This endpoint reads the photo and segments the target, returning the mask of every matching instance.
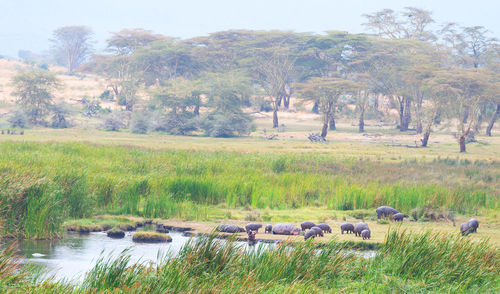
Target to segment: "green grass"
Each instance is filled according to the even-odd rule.
[[[436,233],[414,234],[399,230],[392,230],[387,235],[376,257],[368,259],[359,256],[353,252],[347,251],[344,244],[332,242],[318,250],[315,244],[309,241],[297,243],[292,249],[283,243],[271,249],[260,244],[248,252],[231,242],[221,242],[210,236],[193,239],[182,248],[175,258],[165,258],[157,264],[142,263],[130,264],[130,254],[126,250],[117,258],[100,258],[94,268],[79,282],[71,284],[66,281],[57,283],[50,281],[43,284],[29,280],[29,270],[23,279],[9,281],[3,286],[6,291],[14,289],[18,292],[63,291],[67,293],[216,293],[354,293],[498,293],[500,289],[500,251],[486,242],[474,242],[464,238]]]
[[[208,220],[213,206],[224,205],[229,208],[246,207],[275,210],[313,206],[336,210],[372,209],[380,205],[389,205],[406,212],[416,208],[428,207],[452,210],[462,214],[476,214],[483,210],[499,211],[500,205],[498,187],[495,183],[500,182],[500,162],[488,160],[435,159],[431,161],[405,160],[393,163],[352,157],[340,159],[334,154],[315,153],[257,153],[163,150],[151,150],[139,148],[93,145],[77,143],[26,143],[5,142],[0,145],[0,201],[3,210],[1,236],[17,235],[26,238],[51,238],[59,236],[63,220],[84,218],[103,213],[135,215],[150,218],[179,218],[187,220]]]

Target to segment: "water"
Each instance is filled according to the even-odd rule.
[[[93,267],[100,256],[106,257],[117,257],[123,250],[128,248],[131,256],[131,262],[158,262],[158,258],[164,256],[169,253],[175,255],[189,239],[189,237],[184,237],[179,233],[171,232],[172,242],[166,243],[136,243],[132,241],[132,233],[127,233],[125,237],[121,239],[114,239],[107,237],[106,232],[97,232],[88,234],[68,234],[62,239],[54,241],[39,240],[35,241],[25,240],[19,242],[19,249],[21,254],[25,256],[24,262],[43,266],[47,271],[47,276],[54,275],[56,280],[81,280],[88,271]]]
[[[63,239],[57,240],[27,240],[19,241],[18,245],[20,253],[25,256],[24,262],[42,266],[46,269],[46,273],[45,277],[53,276],[55,280],[81,281],[89,270],[93,268],[96,262],[99,257],[110,258],[117,257],[123,250],[128,249],[128,254],[130,254],[132,263],[141,262],[157,262],[168,254],[175,256],[191,237],[184,237],[181,233],[171,232],[169,234],[172,238],[172,242],[166,243],[136,243],[132,241],[133,232],[127,232],[125,237],[121,239],[114,239],[107,237],[106,232],[96,232],[88,234],[68,233]],[[277,244],[265,244],[259,243],[259,245],[250,247],[247,242],[236,242],[237,245],[246,250],[252,250],[259,246],[274,248]],[[355,251],[347,250],[346,253],[356,253],[363,257],[368,258],[375,256],[375,251]]]

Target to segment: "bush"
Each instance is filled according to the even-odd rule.
[[[144,113],[134,112],[132,118],[130,128],[133,134],[134,133],[139,134],[146,134],[149,128],[149,119],[146,113]]]
[[[103,128],[108,131],[117,131],[123,128],[124,126],[123,122],[121,118],[114,114],[110,114],[112,115],[107,116],[104,121]]]
[[[250,133],[252,129],[251,118],[247,115],[243,113],[217,113],[213,114],[210,114],[204,117],[201,121],[201,126],[205,131],[206,135],[213,137],[232,137],[237,136],[246,135]]]
[[[52,108],[53,115],[51,121],[51,125],[49,125],[53,128],[66,128],[70,127],[70,123],[66,117],[69,116],[70,113],[66,105],[61,103],[62,104],[57,105],[53,107]]]
[[[23,111],[19,110],[17,110],[12,113],[12,114],[7,120],[12,128],[25,128],[28,124],[28,119],[26,115]]]
[[[102,100],[106,100],[113,101],[113,95],[110,90],[104,90],[106,91],[102,92],[100,96],[98,97]]]
[[[280,158],[276,160],[272,163],[272,170],[273,172],[278,174],[285,171],[286,169],[286,158]]]

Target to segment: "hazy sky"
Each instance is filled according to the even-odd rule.
[[[0,54],[15,57],[19,49],[41,52],[50,48],[49,38],[57,27],[72,25],[85,25],[91,27],[97,39],[96,50],[104,48],[104,40],[109,37],[109,32],[116,32],[124,28],[145,28],[164,35],[186,38],[223,30],[236,29],[268,30],[272,29],[289,30],[300,32],[322,32],[326,30],[343,30],[355,33],[365,32],[362,14],[374,12],[386,8],[390,8],[397,11],[404,7],[411,6],[431,10],[437,23],[456,22],[466,26],[480,25],[490,30],[495,37],[500,37],[500,0],[342,0],[254,0],[250,1],[228,0],[80,0],[0,0]]]

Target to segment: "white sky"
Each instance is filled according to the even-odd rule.
[[[48,49],[50,45],[48,40],[56,28],[69,25],[86,25],[93,29],[97,41],[96,50],[103,49],[105,39],[109,37],[109,32],[116,32],[124,28],[144,28],[163,35],[185,38],[203,35],[213,32],[231,29],[269,30],[274,29],[302,32],[322,32],[328,30],[342,30],[354,33],[366,32],[361,24],[366,20],[362,17],[362,13],[370,13],[386,8],[390,8],[397,11],[404,7],[410,6],[431,10],[437,23],[456,22],[465,26],[483,26],[492,32],[492,36],[500,37],[500,0],[342,0],[253,0],[249,1],[231,0],[55,0],[0,0],[0,54],[15,57],[19,49],[41,52]]]

